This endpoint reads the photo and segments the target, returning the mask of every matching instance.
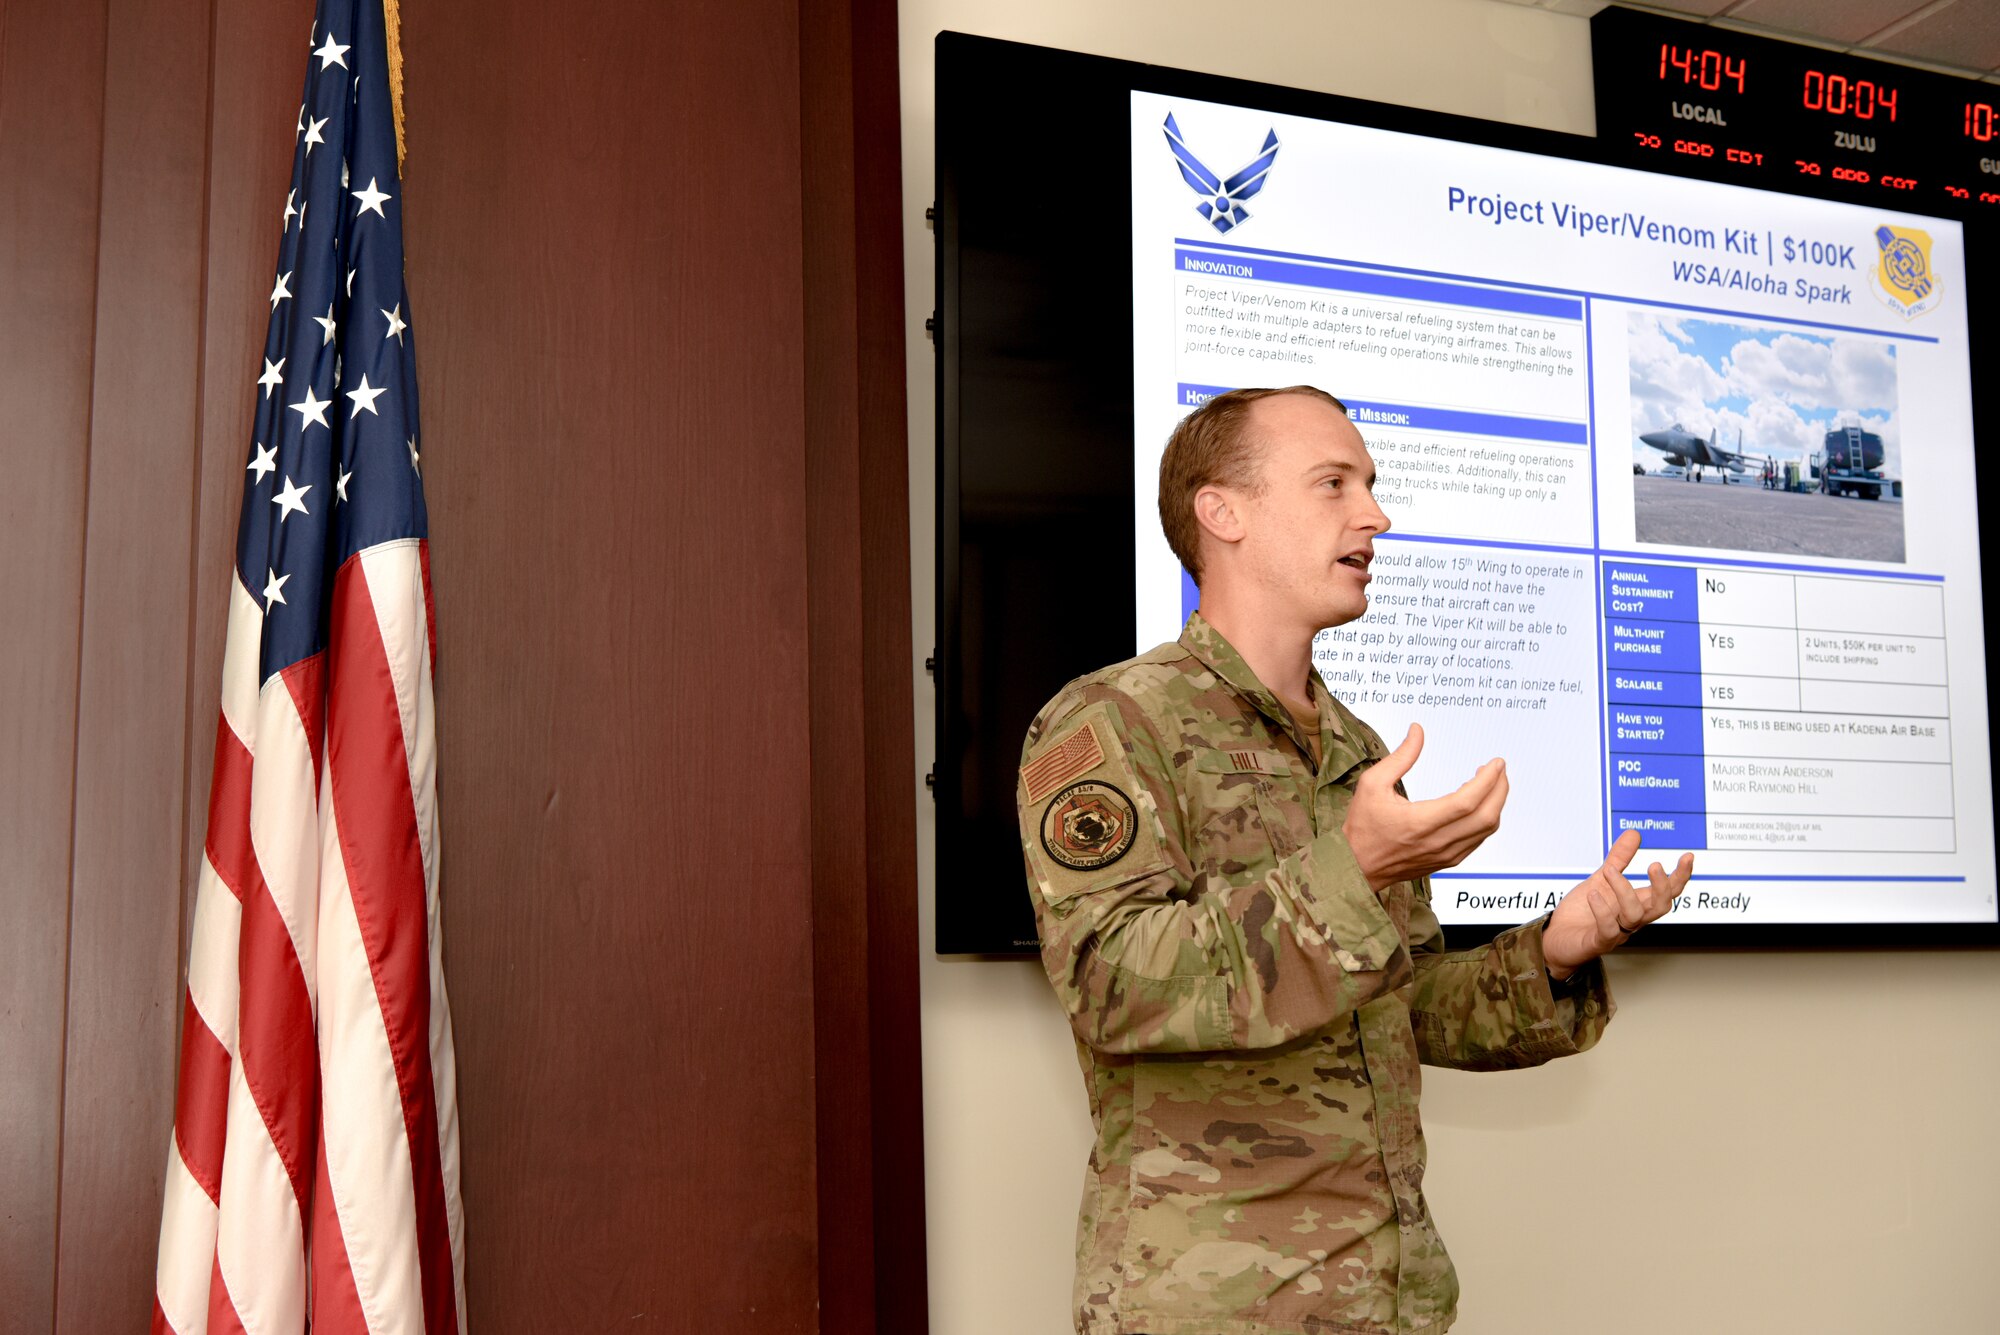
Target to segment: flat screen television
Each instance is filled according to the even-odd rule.
[[[1021,739],[1032,714],[1069,679],[1176,637],[1197,596],[1156,521],[1156,466],[1175,422],[1210,396],[1237,386],[1312,383],[1344,399],[1379,468],[1378,496],[1395,527],[1378,541],[1369,614],[1316,640],[1315,664],[1330,687],[1392,742],[1419,720],[1430,741],[1409,785],[1418,798],[1457,786],[1487,756],[1505,755],[1513,788],[1502,829],[1465,863],[1433,878],[1433,904],[1454,946],[1541,914],[1628,827],[1643,832],[1641,863],[1694,850],[1698,875],[1677,910],[1641,938],[1648,947],[1999,944],[1976,439],[1994,436],[1994,394],[1973,375],[1994,353],[1990,225],[1613,166],[1595,140],[948,33],[937,38],[937,950],[1006,955],[1036,948],[1013,802]]]

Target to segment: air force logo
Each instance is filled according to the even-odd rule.
[[[1877,265],[1870,275],[1871,285],[1879,298],[1892,310],[1909,320],[1935,307],[1943,299],[1939,281],[1930,264],[1931,236],[1918,229],[1885,226],[1877,227],[1875,234],[1879,252]]]
[[[1195,209],[1221,233],[1226,234],[1251,216],[1241,203],[1259,193],[1265,184],[1280,145],[1274,129],[1270,130],[1257,156],[1247,165],[1226,179],[1220,178],[1200,161],[1185,143],[1173,115],[1168,114],[1163,130],[1183,179],[1201,199]]]

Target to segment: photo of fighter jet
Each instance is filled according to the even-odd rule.
[[[1723,448],[1712,439],[1690,431],[1677,421],[1669,428],[1639,435],[1639,439],[1645,444],[1665,453],[1667,464],[1683,469],[1682,477],[1700,483],[1703,468],[1716,470],[1726,485],[1732,480],[1732,475],[1742,475],[1754,467],[1762,474],[1769,462],[1766,458],[1743,453],[1741,431],[1738,435],[1737,450],[1733,452]]]
[[[1901,563],[1905,560],[1898,344],[1858,332],[1635,309],[1628,314],[1625,331],[1629,394],[1625,419],[1632,476],[1631,541],[1645,545]],[[1684,486],[1718,478],[1728,486]]]

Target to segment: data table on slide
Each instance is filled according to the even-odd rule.
[[[1956,842],[1943,589],[1938,582],[1607,560],[1602,561],[1608,760],[1613,828],[1641,830],[1649,842],[1694,849],[1764,849],[1824,852],[1953,852]]]

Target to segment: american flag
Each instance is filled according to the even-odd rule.
[[[432,662],[435,648],[416,391],[402,247],[399,173],[382,0],[320,0],[314,24],[256,401],[232,583],[213,780],[189,964],[177,1098],[156,1276],[155,1334],[325,1335],[464,1332],[463,1243],[453,1049],[441,962]]]

